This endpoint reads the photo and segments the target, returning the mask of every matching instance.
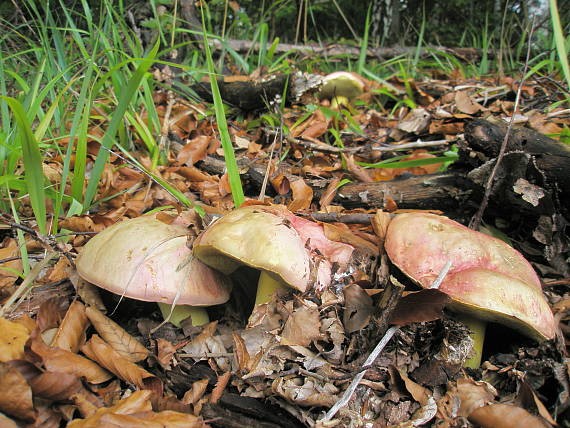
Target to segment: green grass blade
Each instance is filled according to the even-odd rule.
[[[555,42],[557,52],[561,67],[568,86],[570,87],[570,69],[568,59],[568,47],[567,47],[561,23],[556,0],[550,0],[549,3]]]
[[[17,100],[13,98],[4,96],[0,96],[9,106],[18,125],[19,132],[18,137],[22,149],[25,172],[26,182],[34,215],[37,222],[40,233],[46,234],[46,211],[45,198],[44,179],[42,165],[42,157],[37,142],[31,129],[30,123],[23,105]]]
[[[217,124],[224,153],[224,157],[227,170],[232,197],[236,208],[240,206],[245,200],[233,147],[229,133],[223,103],[217,81],[217,79],[211,52],[208,42],[205,26],[204,13],[202,8],[202,21],[204,45],[213,98]]]
[[[123,121],[124,116],[131,101],[135,95],[142,81],[153,62],[159,47],[157,42],[148,56],[143,59],[129,81],[125,89],[120,94],[117,107],[113,113],[111,120],[101,143],[105,148],[109,149],[115,144],[115,137],[119,128]],[[87,210],[94,199],[103,170],[110,153],[106,150],[100,150],[92,170],[90,179],[86,191],[83,205]]]

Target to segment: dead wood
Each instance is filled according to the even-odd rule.
[[[340,55],[359,56],[360,52],[360,47],[347,45],[333,44],[328,45],[310,44],[299,45],[294,44],[278,43],[274,52],[279,54],[292,51],[305,55],[309,55],[313,56],[318,55],[323,57]],[[469,48],[453,48],[437,46],[420,49],[420,56],[424,57],[430,55],[435,51],[450,54],[467,61],[481,58],[482,54],[481,49]],[[368,48],[366,54],[368,58],[376,58],[381,60],[393,58],[402,55],[416,54],[417,47],[384,47],[382,48]],[[214,50],[219,51],[229,47],[234,50],[241,53],[260,50],[260,44],[249,40],[227,40],[222,43],[220,40],[211,40],[210,43]]]
[[[230,105],[247,111],[265,108],[268,108],[270,103],[278,96],[283,94],[289,78],[288,74],[275,75],[266,80],[256,81],[243,81],[225,82],[222,78],[217,81],[223,101]],[[211,91],[209,83],[199,83],[192,86],[192,89],[201,97],[208,101],[212,101]]]
[[[468,200],[471,196],[473,185],[461,172],[447,172],[438,174],[416,176],[405,174],[393,180],[381,182],[361,183],[350,183],[342,187],[337,193],[335,201],[348,208],[383,208],[388,197],[394,199],[400,208],[423,209],[454,209]],[[244,180],[257,189],[261,189],[266,166],[242,157],[238,159],[238,166]],[[223,160],[209,156],[199,166],[209,173],[221,175],[225,170],[225,164]],[[313,188],[317,200],[330,181],[326,179],[313,179],[305,181]]]
[[[512,129],[507,146],[506,153],[513,152],[521,152],[530,156],[528,161],[535,164],[539,175],[544,175],[544,183],[532,183],[542,186],[555,193],[559,193],[562,200],[570,196],[570,175],[568,169],[570,162],[570,146],[546,136],[528,128],[517,127]],[[498,154],[507,129],[507,123],[492,123],[486,120],[476,119],[467,123],[465,129],[465,137],[471,149],[482,153],[491,158],[495,158]],[[531,182],[538,180],[536,176]]]
[[[289,428],[296,428],[304,426],[288,413],[273,405],[250,397],[244,397],[237,394],[229,393],[224,393],[217,404],[206,403],[202,409],[201,416],[208,421],[209,424],[216,427],[224,427],[247,428],[251,427],[274,428],[282,427]]]
[[[350,208],[356,207],[383,208],[388,198],[393,198],[400,208],[427,209],[455,209],[470,198],[473,185],[460,173],[445,173],[417,176],[406,175],[390,181],[365,183],[350,183],[340,188],[335,199],[344,206]]]

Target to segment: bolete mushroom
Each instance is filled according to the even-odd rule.
[[[193,247],[193,255],[206,264],[226,274],[233,273],[241,264],[260,270],[256,300],[256,304],[266,303],[275,291],[291,287],[303,292],[313,286],[323,288],[329,285],[332,279],[333,264],[341,270],[348,265],[354,248],[347,244],[329,240],[325,235],[321,226],[309,220],[298,217],[282,206],[253,205],[238,208],[218,220],[205,230],[195,241]]]
[[[427,213],[408,213],[396,216],[389,224],[384,247],[390,259],[404,273],[422,287],[428,288],[447,263],[451,261],[451,267],[439,288],[452,298],[451,309],[461,314],[461,319],[475,334],[474,341],[475,355],[466,365],[472,367],[479,367],[486,321],[498,322],[515,329],[536,340],[552,339],[555,335],[556,327],[552,312],[542,292],[540,280],[531,266],[520,253],[501,240],[470,229],[445,217]]]
[[[190,315],[194,325],[201,325],[210,321],[204,307],[224,303],[230,298],[231,286],[229,278],[217,271],[212,269],[193,257],[187,245],[188,230],[184,226],[176,224],[167,224],[157,218],[156,213],[119,222],[101,231],[84,246],[76,262],[77,271],[82,278],[102,288],[119,295],[143,301],[157,302],[165,319],[176,325]],[[174,311],[169,305],[176,305]]]
[[[318,94],[320,99],[330,99],[333,108],[342,104],[346,104],[363,93],[366,85],[364,79],[356,73],[342,71],[338,71],[329,74],[323,78],[323,83]]]

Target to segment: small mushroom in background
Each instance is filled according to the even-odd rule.
[[[268,302],[271,296],[279,289],[295,288],[303,293],[313,286],[322,290],[332,282],[333,264],[341,271],[348,265],[354,248],[350,245],[329,240],[324,234],[322,226],[309,220],[298,217],[282,206],[251,205],[238,208],[218,220],[206,229],[195,241],[193,247],[194,256],[209,266],[226,274],[230,274],[243,265],[252,267],[260,271],[255,305]]]
[[[520,253],[501,240],[470,229],[446,217],[425,213],[398,214],[389,224],[385,242],[385,249],[392,262],[405,274],[424,288],[429,288],[446,264],[451,261],[451,267],[439,288],[452,298],[451,309],[457,311],[459,320],[465,323],[473,332],[475,355],[465,363],[465,367],[479,368],[485,332],[485,321],[498,322],[517,330],[529,337],[539,341],[553,339],[556,332],[556,324],[551,310],[542,292],[540,280],[531,266]]]
[[[167,224],[157,219],[156,213],[122,221],[101,231],[84,246],[76,262],[77,271],[82,278],[104,289],[116,294],[138,300],[158,303],[165,320],[179,326],[181,321],[191,315],[193,325],[200,325],[210,322],[205,307],[224,303],[230,298],[231,286],[229,278],[205,265],[193,257],[187,245],[188,231],[186,227],[176,224]],[[169,305],[176,305],[174,309]]]
[[[318,94],[320,99],[331,99],[331,107],[335,108],[341,105],[348,105],[350,101],[362,94],[364,92],[366,85],[364,79],[356,73],[341,71],[334,72],[324,77],[322,85]]]

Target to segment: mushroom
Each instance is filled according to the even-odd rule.
[[[486,321],[498,322],[515,329],[529,337],[539,341],[555,337],[556,327],[552,312],[542,292],[540,280],[531,266],[520,253],[501,240],[470,229],[446,217],[425,213],[408,213],[396,216],[389,224],[385,244],[386,252],[393,263],[410,278],[424,288],[428,288],[448,262],[452,266],[438,289],[452,298],[451,309],[458,313],[460,318],[474,333],[474,356],[465,364],[469,367],[479,367]]]
[[[191,315],[193,325],[202,325],[209,321],[208,315],[203,307],[224,303],[230,298],[231,284],[227,277],[205,265],[193,257],[187,245],[188,229],[175,223],[167,224],[157,219],[156,213],[122,221],[101,231],[84,246],[76,262],[77,271],[82,278],[102,288],[119,295],[139,300],[158,303],[165,320],[179,326],[179,322]],[[169,305],[182,305],[172,309]]]
[[[233,273],[241,264],[260,270],[256,300],[256,304],[266,303],[278,289],[295,288],[303,293],[313,286],[320,289],[330,285],[332,278],[333,264],[340,270],[347,266],[354,248],[350,245],[333,241],[325,237],[322,227],[314,222],[298,217],[282,206],[272,206],[255,205],[240,207],[216,221],[197,238],[193,246],[193,255],[206,264],[226,274]]]
[[[362,77],[355,73],[341,71],[334,72],[324,77],[322,85],[319,92],[319,98],[324,99],[331,99],[333,108],[342,104],[346,105],[352,100],[362,94],[365,89],[365,83]]]

